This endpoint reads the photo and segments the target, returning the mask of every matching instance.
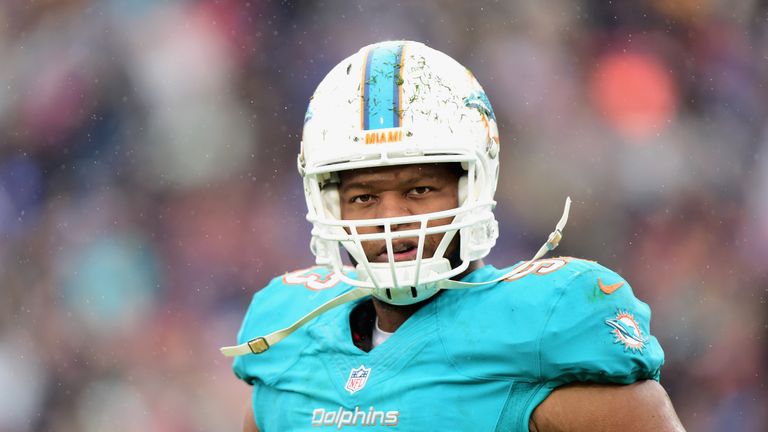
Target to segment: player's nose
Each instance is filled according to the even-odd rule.
[[[407,200],[397,194],[393,193],[391,194],[382,194],[377,207],[377,218],[390,218],[407,216],[411,216],[414,214],[409,207]],[[412,223],[402,224],[392,225],[391,229],[394,231],[399,230],[409,229],[418,224]],[[383,225],[378,229],[384,230]]]

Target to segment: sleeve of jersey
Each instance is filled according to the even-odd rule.
[[[540,341],[540,366],[542,379],[556,386],[572,382],[587,382],[629,384],[638,380],[653,379],[658,380],[664,359],[663,351],[655,337],[650,334],[650,308],[635,297],[629,284],[617,274],[601,266],[595,264],[572,276],[562,287],[558,297],[550,310]]]

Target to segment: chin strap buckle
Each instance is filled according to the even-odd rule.
[[[324,303],[308,313],[303,317],[290,326],[260,337],[255,338],[245,343],[239,345],[220,348],[221,353],[228,357],[234,357],[249,354],[260,354],[266,351],[273,345],[279,342],[286,337],[308,322],[326,311],[348,302],[371,295],[369,289],[356,288],[346,292]]]
[[[256,354],[260,354],[269,349],[270,345],[264,337],[258,337],[247,342],[248,347],[249,347],[252,353]]]
[[[530,263],[539,259],[545,255],[548,252],[555,249],[559,244],[562,238],[562,232],[568,220],[571,203],[571,198],[567,196],[563,213],[554,230],[549,236],[545,244],[543,245],[529,262]]]
[[[549,236],[547,241],[546,244],[547,249],[550,251],[554,249],[558,246],[561,239],[562,239],[562,235],[561,231],[557,230],[552,232]]]

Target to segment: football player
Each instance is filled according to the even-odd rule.
[[[223,354],[236,357],[233,371],[253,388],[244,431],[377,430],[385,426],[407,431],[596,431],[609,430],[660,431],[683,430],[659,379],[664,352],[649,331],[650,309],[635,297],[627,281],[595,262],[567,257],[540,259],[557,245],[568,216],[569,200],[555,231],[533,259],[500,269],[482,262],[496,242],[498,228],[494,213],[500,146],[495,115],[487,96],[470,71],[448,56],[415,41],[389,41],[366,46],[334,67],[319,85],[308,105],[298,163],[308,207],[307,219],[313,224],[311,246],[318,266],[281,275],[254,296],[238,336],[240,345],[222,348]]]

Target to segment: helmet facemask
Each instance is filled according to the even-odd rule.
[[[429,213],[388,218],[345,220],[340,218],[339,176],[337,172],[305,176],[309,210],[308,218],[314,225],[312,232],[312,247],[318,263],[332,268],[346,283],[371,290],[373,296],[387,303],[398,305],[412,304],[430,297],[437,292],[436,282],[454,277],[466,271],[472,261],[482,258],[494,243],[498,232],[492,209],[495,204],[490,193],[483,193],[487,167],[477,164],[475,160],[463,160],[459,157],[454,161],[461,163],[464,173],[458,180],[458,204],[455,208]],[[395,261],[395,244],[398,239],[410,239],[416,245],[415,259],[407,261]],[[366,255],[364,246],[366,242],[383,243],[388,262],[371,262]],[[357,264],[355,273],[347,272],[342,262],[342,247]],[[432,256],[424,256],[429,236],[441,236]],[[446,255],[453,240],[458,241],[458,263],[454,262]],[[448,223],[435,226],[434,222],[448,219]],[[369,230],[376,227],[376,232],[360,232]],[[390,161],[389,165],[397,165],[397,161]],[[408,160],[410,164],[423,162]]]

